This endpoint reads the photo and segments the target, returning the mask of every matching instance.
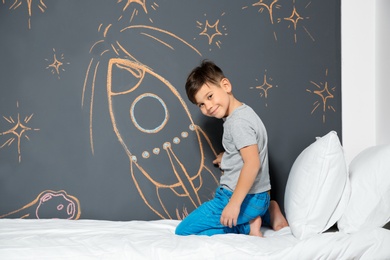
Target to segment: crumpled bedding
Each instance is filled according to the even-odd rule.
[[[301,241],[293,236],[288,226],[276,232],[270,229],[262,228],[264,238],[233,234],[209,236],[178,236],[173,233],[179,221],[177,220],[134,221],[73,220],[49,219],[45,220],[21,219],[0,219],[0,259],[182,259],[309,259],[390,259],[390,230],[379,228],[364,230],[351,234],[346,234],[339,232],[325,232]]]

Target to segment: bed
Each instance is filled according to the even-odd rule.
[[[378,228],[363,230],[350,235],[335,231],[322,233],[306,239],[300,240],[294,237],[289,226],[276,232],[267,228],[263,229],[264,238],[234,234],[209,236],[178,236],[174,234],[175,226],[180,222],[176,220],[134,221],[123,222],[119,221],[85,220],[64,220],[60,219],[40,220],[4,219],[0,221],[0,255],[2,259],[390,259],[390,231],[383,228]]]
[[[298,156],[291,169],[286,187],[284,207],[289,226],[276,231],[262,226],[263,238],[239,234],[231,234],[210,236],[175,236],[175,228],[181,220],[167,219],[148,221],[135,220],[127,221],[115,221],[84,219],[75,220],[57,219],[0,219],[0,259],[7,259],[390,259],[390,195],[390,145],[382,145],[368,148],[360,153],[347,167],[344,157],[343,150],[336,133],[332,131],[326,135],[317,139]]]

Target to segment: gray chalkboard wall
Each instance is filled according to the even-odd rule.
[[[184,90],[186,75],[204,59],[214,60],[232,82],[234,93],[238,99],[254,108],[263,120],[268,130],[272,189],[272,195],[283,207],[285,186],[291,166],[301,151],[318,137],[335,129],[341,140],[341,91],[340,0],[288,1],[220,1],[157,0],[153,1],[111,0],[45,0],[39,1],[5,0],[0,2],[0,218],[53,218],[125,220],[180,219],[203,202],[211,198],[219,180],[220,172],[212,163],[215,154],[221,152],[222,121],[205,117],[187,100]]]

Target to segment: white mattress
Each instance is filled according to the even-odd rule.
[[[349,235],[338,232],[329,232],[317,235],[305,240],[298,240],[292,235],[289,226],[277,232],[269,229],[263,229],[264,238],[232,234],[210,236],[175,236],[174,231],[179,221],[175,220],[140,221],[128,221],[70,220],[53,220],[0,219],[0,259],[182,259],[288,259],[390,259],[390,230],[380,228],[365,230]]]

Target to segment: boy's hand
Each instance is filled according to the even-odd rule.
[[[222,158],[224,152],[222,152],[218,154],[215,160],[213,160],[213,164],[219,165],[217,166],[220,167]]]
[[[238,205],[232,204],[234,203],[229,202],[224,209],[221,215],[220,221],[222,225],[227,226],[228,226],[231,228],[237,225],[237,220],[240,210],[240,206]]]

